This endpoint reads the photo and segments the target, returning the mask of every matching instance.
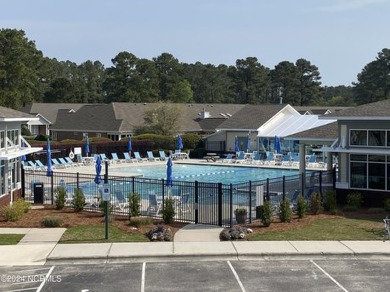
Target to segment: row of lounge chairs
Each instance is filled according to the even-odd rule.
[[[246,153],[243,151],[241,151],[236,154],[235,158],[232,153],[227,154],[227,156],[221,160],[224,163],[242,163],[262,165],[270,165],[293,166],[298,166],[300,161],[298,153],[293,152],[285,154],[278,154],[271,152],[266,152],[266,157],[261,157],[261,153],[257,151],[253,151],[252,153]],[[322,162],[317,162],[317,158],[314,154],[312,155],[308,155],[305,160],[307,167],[315,167],[320,168],[326,165]]]
[[[99,155],[102,160],[103,161],[107,161],[110,163],[122,163],[137,162],[158,161],[165,161],[167,157],[164,151],[160,149],[159,153],[159,157],[155,157],[152,151],[147,151],[147,157],[142,157],[139,152],[134,152],[134,157],[131,156],[128,152],[124,152],[123,154],[123,158],[120,158],[117,153],[111,153],[111,158],[109,158],[104,154],[96,154],[92,157],[94,162]],[[78,159],[81,163],[85,163],[85,159],[81,158],[83,157],[78,157]]]

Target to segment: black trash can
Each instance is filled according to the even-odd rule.
[[[33,187],[34,195],[34,203],[37,204],[43,204],[44,194],[44,184],[40,182],[38,183],[34,183]]]

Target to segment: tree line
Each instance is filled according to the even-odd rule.
[[[69,61],[60,61],[46,57],[35,45],[34,41],[28,40],[23,30],[9,29],[0,29],[0,105],[16,109],[33,102],[58,103],[100,103],[123,102],[160,102],[183,103],[237,103],[244,104],[283,103],[298,106],[312,105],[349,106],[381,100],[389,97],[390,71],[390,49],[384,49],[379,53],[376,59],[365,66],[357,76],[358,81],[350,86],[322,86],[319,69],[308,60],[301,58],[295,62],[283,61],[279,63],[271,70],[260,63],[255,56],[236,60],[235,66],[204,64],[197,62],[193,64],[182,63],[170,53],[163,53],[151,60],[140,58],[129,52],[120,52],[112,60],[112,66],[106,69],[100,61],[88,60],[80,64]]]

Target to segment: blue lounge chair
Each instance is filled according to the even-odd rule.
[[[245,156],[245,152],[243,151],[239,151],[236,156],[237,156],[235,162],[236,163],[242,163],[246,161]]]
[[[72,161],[71,163],[67,162],[64,158],[58,158],[59,161],[61,165],[63,165],[65,167],[72,167],[74,166]]]
[[[274,153],[272,152],[267,152],[267,156],[265,160],[264,159],[264,164],[273,165],[275,164],[275,160]]]
[[[124,159],[120,159],[117,154],[118,153],[111,153],[112,158],[111,161],[115,163],[120,163],[124,162]]]
[[[81,163],[77,162],[75,162],[69,157],[65,157],[66,162],[67,162],[73,166],[81,166],[83,165],[82,161]]]
[[[229,163],[231,163],[233,160],[233,155],[232,153],[228,153],[224,159],[222,159],[222,162]]]
[[[124,153],[125,162],[133,162],[133,160],[128,152],[124,152],[123,155]]]
[[[166,156],[165,151],[161,150],[159,152],[160,159],[161,161],[165,161],[166,160]]]
[[[46,166],[39,160],[35,160],[35,162],[37,170],[45,170],[45,171],[47,170],[47,166]]]
[[[148,160],[151,161],[158,161],[159,159],[160,158],[154,157],[154,156],[152,151],[147,151]]]
[[[135,159],[139,162],[147,161],[148,160],[147,158],[143,158],[141,157],[139,152],[134,152]]]

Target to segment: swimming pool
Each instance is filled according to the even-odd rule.
[[[202,165],[180,164],[174,164],[172,174],[173,180],[184,181],[216,182],[219,182],[227,184],[234,183],[241,183],[251,181],[263,180],[269,178],[273,178],[298,174],[298,170],[284,169],[276,169],[252,167],[245,167]],[[155,165],[151,166],[135,166],[119,168],[110,170],[110,173],[117,175],[133,173],[139,174],[146,178],[162,179],[166,179],[166,165]]]

